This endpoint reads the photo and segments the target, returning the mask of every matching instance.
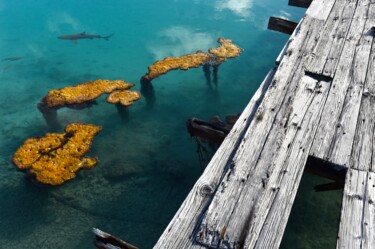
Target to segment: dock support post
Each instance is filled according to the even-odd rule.
[[[271,30],[277,31],[283,33],[291,35],[296,27],[297,27],[298,23],[284,19],[276,17],[270,17],[269,19],[268,26],[267,28]]]
[[[310,5],[312,1],[313,0],[289,0],[288,5],[297,7],[308,8]]]

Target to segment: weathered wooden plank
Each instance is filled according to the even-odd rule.
[[[342,209],[337,248],[343,249],[360,248],[373,248],[375,241],[375,207],[374,203],[375,199],[375,173],[371,172],[349,169],[346,181],[343,198]]]
[[[230,165],[233,155],[243,138],[244,133],[250,124],[274,76],[276,69],[275,67],[267,75],[259,88],[250,101],[233,127],[231,131],[218,150],[206,168],[202,175],[198,180],[180,208],[159,239],[154,248],[159,248],[163,249],[172,248],[200,248],[200,246],[194,243],[192,236],[195,233],[197,224],[199,224],[206,209],[224,174]]]
[[[299,92],[293,105],[293,111],[291,123],[279,152],[273,163],[275,167],[266,185],[264,193],[259,202],[254,208],[253,212],[254,220],[249,224],[247,235],[245,242],[245,248],[278,248],[280,244],[295,197],[308,155],[308,151],[311,145],[317,129],[317,124],[330,88],[330,82],[318,81],[306,76],[300,82],[301,88],[305,87],[304,92]],[[239,201],[244,205],[251,197],[251,191],[246,191],[243,200]],[[313,92],[307,93],[310,84],[315,83],[315,87]],[[238,210],[243,207],[239,206]],[[258,166],[266,166],[261,164]]]
[[[375,46],[372,44],[371,54],[369,59],[369,63],[366,77],[366,81],[364,85],[363,95],[359,113],[355,135],[353,144],[353,148],[350,163],[350,167],[353,168],[366,171],[370,170],[374,171],[375,170],[373,154],[374,149],[373,144],[375,124],[375,111],[374,113],[375,105]],[[369,20],[375,20],[374,10],[374,6],[370,11]],[[375,31],[371,30],[364,35],[366,36],[373,36]]]
[[[336,1],[326,22],[318,43],[315,49],[309,56],[309,62],[306,69],[307,71],[318,74],[322,74],[332,78],[335,72],[336,66],[341,54],[347,33],[350,27],[351,21],[356,9],[356,4],[357,0],[342,0],[340,1]]]
[[[352,154],[350,160],[350,167],[355,169],[367,171],[374,168],[371,162],[373,161],[373,153],[374,149],[373,147],[375,123],[375,114],[374,110],[375,106],[375,97],[369,94],[365,94],[362,99],[355,135],[354,139],[353,146]]]
[[[319,130],[310,153],[314,156],[344,167],[348,167],[356,128],[364,84],[366,79],[366,74],[368,66],[373,37],[369,35],[364,35],[366,29],[370,27],[371,23],[367,21],[370,0],[361,1],[362,4],[358,6],[355,13],[355,17],[350,28],[347,41],[344,46],[343,52],[339,62],[338,68],[333,81],[332,86],[321,121],[319,125]],[[375,8],[370,8],[372,13]]]
[[[267,28],[271,30],[277,31],[283,33],[291,35],[294,31],[298,24],[298,23],[292,21],[277,17],[270,17],[269,19],[268,26]]]
[[[306,16],[310,16],[308,17],[313,18],[320,20],[326,21],[330,13],[332,8],[336,1],[336,0],[316,0],[314,2],[313,0],[306,12]],[[337,0],[338,1],[343,1],[341,0]]]
[[[297,31],[298,33],[301,25],[302,19],[301,20],[298,24],[294,30],[292,34],[283,48],[276,59],[275,64],[278,65],[280,64],[286,53],[288,49],[290,42],[295,38]]]
[[[308,8],[313,0],[289,0],[288,3],[288,5],[298,7]]]
[[[233,160],[234,168],[226,174],[219,190],[215,195],[201,226],[197,241],[202,244],[209,247],[232,245],[238,245],[242,243],[246,234],[246,227],[249,221],[245,217],[250,217],[259,194],[267,180],[267,175],[271,174],[273,168],[272,159],[276,157],[287,131],[287,127],[292,124],[296,118],[292,116],[294,105],[292,105],[297,89],[301,89],[300,80],[304,74],[302,61],[306,53],[312,51],[319,31],[323,27],[324,21],[311,18],[306,16],[296,37],[291,43],[270,87],[264,100],[258,111],[256,119],[249,128]],[[249,200],[239,201],[243,191],[249,189],[254,191]],[[259,157],[265,158],[264,165],[258,167],[258,160],[264,160]],[[225,230],[225,236],[220,236]],[[271,135],[273,139],[268,139]]]
[[[337,244],[337,248],[345,248],[349,249],[356,248],[361,248],[362,238],[362,223],[363,215],[364,201],[366,197],[365,195],[367,180],[368,172],[349,169],[344,190],[342,208],[341,218],[339,232]]]
[[[363,237],[364,241],[362,243],[362,249],[369,249],[374,248],[375,242],[375,173],[373,172],[369,172],[368,174],[367,187],[367,191],[366,189],[367,196],[365,204],[363,220]]]

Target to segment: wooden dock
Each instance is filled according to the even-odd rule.
[[[299,185],[306,164],[322,173],[326,170],[332,175],[342,176],[341,183],[345,183],[337,248],[375,248],[375,156],[374,152],[375,110],[375,48],[373,39],[375,34],[375,0],[293,0],[292,4],[309,7],[304,17],[297,26],[276,62],[276,67],[271,70],[255,94],[168,226],[154,248],[166,249],[187,248],[278,248],[280,244]]]

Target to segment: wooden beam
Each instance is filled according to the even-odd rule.
[[[313,0],[289,0],[288,5],[297,7],[308,8]]]
[[[352,248],[361,248],[366,249],[373,248],[375,241],[374,231],[375,219],[375,207],[374,203],[375,191],[375,173],[351,169],[348,172],[344,191],[341,217],[339,233],[337,243],[337,249]]]
[[[314,48],[316,37],[325,22],[313,18],[305,17],[300,30],[287,49],[295,52],[286,54],[274,78],[275,84],[271,84],[266,96],[258,110],[257,121],[250,126],[233,160],[233,168],[226,174],[203,219],[196,238],[198,243],[205,246],[214,248],[218,245],[226,246],[231,249],[242,244],[244,248],[278,248],[294,198],[303,169],[307,159],[307,154],[316,130],[315,126],[323,104],[328,93],[329,83],[321,83],[304,74],[303,65],[304,58],[303,54],[310,51]]]
[[[320,131],[316,137],[312,148],[310,154],[316,157],[325,159],[335,164],[347,167],[349,166],[350,159],[361,103],[364,87],[370,78],[366,76],[371,69],[368,70],[369,60],[371,54],[373,37],[363,34],[370,29],[375,18],[375,4],[368,0],[363,0],[356,7],[350,27],[344,43],[342,52],[338,59],[337,70],[328,70],[332,73],[324,73],[324,75],[334,77],[332,85],[321,119],[318,130]]]
[[[281,62],[285,55],[288,50],[289,46],[291,42],[294,38],[299,30],[302,22],[302,19],[298,24],[296,28],[294,30],[292,34],[289,38],[289,39],[286,44],[285,44],[283,48],[276,59],[275,63],[276,65],[280,65]]]
[[[197,225],[200,225],[200,221],[212,199],[213,194],[219,186],[225,173],[231,166],[234,154],[244,137],[246,131],[256,116],[258,108],[264,97],[273,79],[277,68],[273,68],[268,74],[249,103],[212,159],[201,176],[198,180],[166,229],[153,249],[195,248],[200,248],[200,246],[195,244],[191,235],[196,233]]]
[[[345,44],[347,39],[342,39],[346,37],[352,23],[345,20],[352,20],[356,11],[356,1],[346,0],[341,1],[336,1],[325,25],[319,38],[318,44],[313,52],[309,56],[309,60],[307,68],[307,71],[318,74],[323,74],[332,77],[335,73],[336,68],[339,61]],[[349,37],[353,38],[353,34],[360,35],[357,31],[360,28],[355,20],[354,30],[352,28],[352,33]],[[362,16],[365,18],[365,14],[363,12],[358,15],[357,19]],[[358,8],[359,11],[364,8]]]
[[[276,17],[270,17],[269,20],[268,25],[268,29],[291,35],[292,35],[296,27],[297,27],[298,23],[284,19]]]

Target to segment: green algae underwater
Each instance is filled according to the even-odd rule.
[[[218,0],[214,1],[192,0],[91,0],[36,1],[26,0],[0,0],[0,59],[0,113],[1,118],[0,143],[0,248],[93,248],[91,228],[97,227],[142,248],[152,248],[201,173],[196,147],[186,131],[185,123],[189,116],[207,120],[216,114],[223,118],[228,114],[241,112],[260,84],[287,40],[289,36],[266,30],[269,16],[278,16],[297,21],[303,16],[305,9],[289,7],[286,0],[276,2],[269,0]],[[97,79],[120,79],[136,84],[133,90],[140,90],[140,78],[152,63],[167,56],[179,56],[214,47],[218,37],[226,37],[245,50],[238,58],[229,60],[220,66],[217,84],[208,83],[201,68],[184,71],[174,71],[153,80],[155,99],[151,107],[144,97],[128,109],[124,115],[119,115],[115,107],[105,103],[104,97],[98,99],[97,104],[83,110],[62,109],[57,112],[61,127],[73,122],[80,122],[103,126],[103,130],[94,140],[89,156],[99,157],[100,163],[91,170],[80,171],[75,179],[57,187],[41,185],[15,169],[11,162],[12,155],[26,138],[41,136],[48,132],[63,132],[48,126],[36,106],[49,90]],[[316,228],[301,228],[302,212],[313,223],[317,205],[333,220],[337,219],[341,198],[340,193],[324,193],[310,199],[303,196],[316,196],[312,189],[316,179],[305,176],[297,197],[282,245],[283,248],[331,248],[337,234],[337,224],[323,223]],[[115,34],[107,39],[86,39],[73,42],[56,38],[63,35],[83,32],[105,36]]]

